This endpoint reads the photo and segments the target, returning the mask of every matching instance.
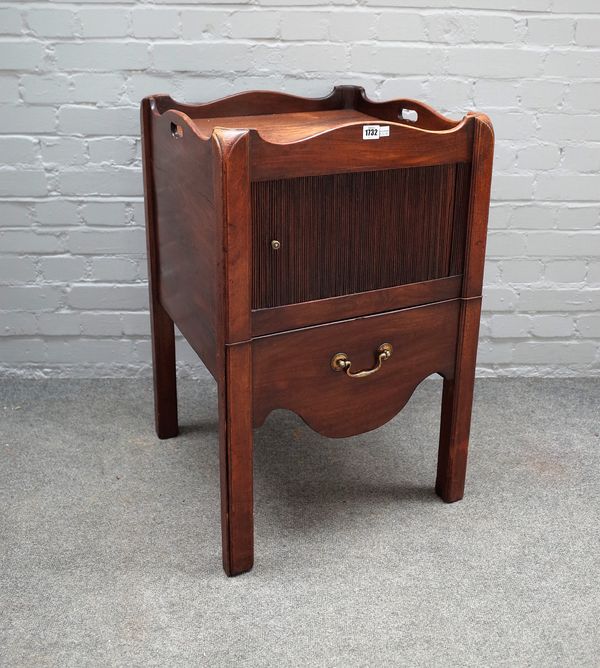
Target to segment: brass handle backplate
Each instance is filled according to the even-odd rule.
[[[362,378],[373,374],[380,370],[384,361],[390,358],[394,349],[390,343],[382,343],[377,350],[377,365],[371,369],[355,372],[351,372],[351,362],[346,353],[336,353],[331,360],[331,368],[335,371],[345,371],[347,375],[352,378]]]

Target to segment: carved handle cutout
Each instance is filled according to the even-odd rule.
[[[403,108],[398,115],[400,119],[408,122],[415,123],[418,121],[418,115],[417,111],[411,109],[407,109]]]
[[[177,139],[183,137],[183,127],[173,122],[171,122],[170,127],[172,136]]]
[[[336,353],[331,360],[331,368],[335,371],[345,371],[346,375],[352,378],[361,378],[369,376],[375,373],[381,369],[383,362],[391,357],[393,350],[391,343],[384,343],[379,346],[376,366],[371,369],[355,372],[351,372],[351,363],[346,353]]]

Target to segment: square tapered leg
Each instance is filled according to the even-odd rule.
[[[462,499],[464,492],[473,395],[480,312],[481,308],[481,298],[463,301],[460,320],[454,377],[450,379],[444,379],[436,487],[436,493],[445,501],[449,503]]]
[[[151,308],[152,342],[154,389],[155,420],[156,432],[159,438],[165,439],[177,436],[178,430],[176,372],[175,351],[174,323],[160,304],[155,302]]]
[[[226,347],[226,381],[219,393],[219,418],[221,493],[222,553],[224,569],[228,576],[238,575],[251,569],[253,565],[253,543],[254,539],[253,522],[253,454],[251,368],[251,347],[249,343]]]

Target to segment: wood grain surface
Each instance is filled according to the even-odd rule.
[[[294,411],[312,428],[325,436],[344,437],[375,429],[394,417],[408,400],[419,383],[432,373],[439,373],[448,378],[452,378],[456,349],[460,300],[446,302],[377,315],[280,334],[257,338],[253,340],[254,412],[255,427],[261,425],[270,411],[280,407]],[[383,364],[381,370],[367,378],[350,378],[342,372],[333,371],[330,365],[331,358],[338,352],[346,352],[351,359],[354,369],[368,369],[374,366],[378,345],[390,342],[394,349],[392,357]]]
[[[253,280],[252,308],[260,309],[369,291],[442,278],[461,273],[468,202],[468,163],[438,166],[309,177],[252,183]],[[272,249],[272,239],[280,243],[279,250]]]

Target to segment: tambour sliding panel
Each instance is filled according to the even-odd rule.
[[[301,177],[252,183],[253,269],[252,308],[259,309],[339,296],[442,278],[461,273],[467,216],[470,169],[468,162],[425,167]]]

